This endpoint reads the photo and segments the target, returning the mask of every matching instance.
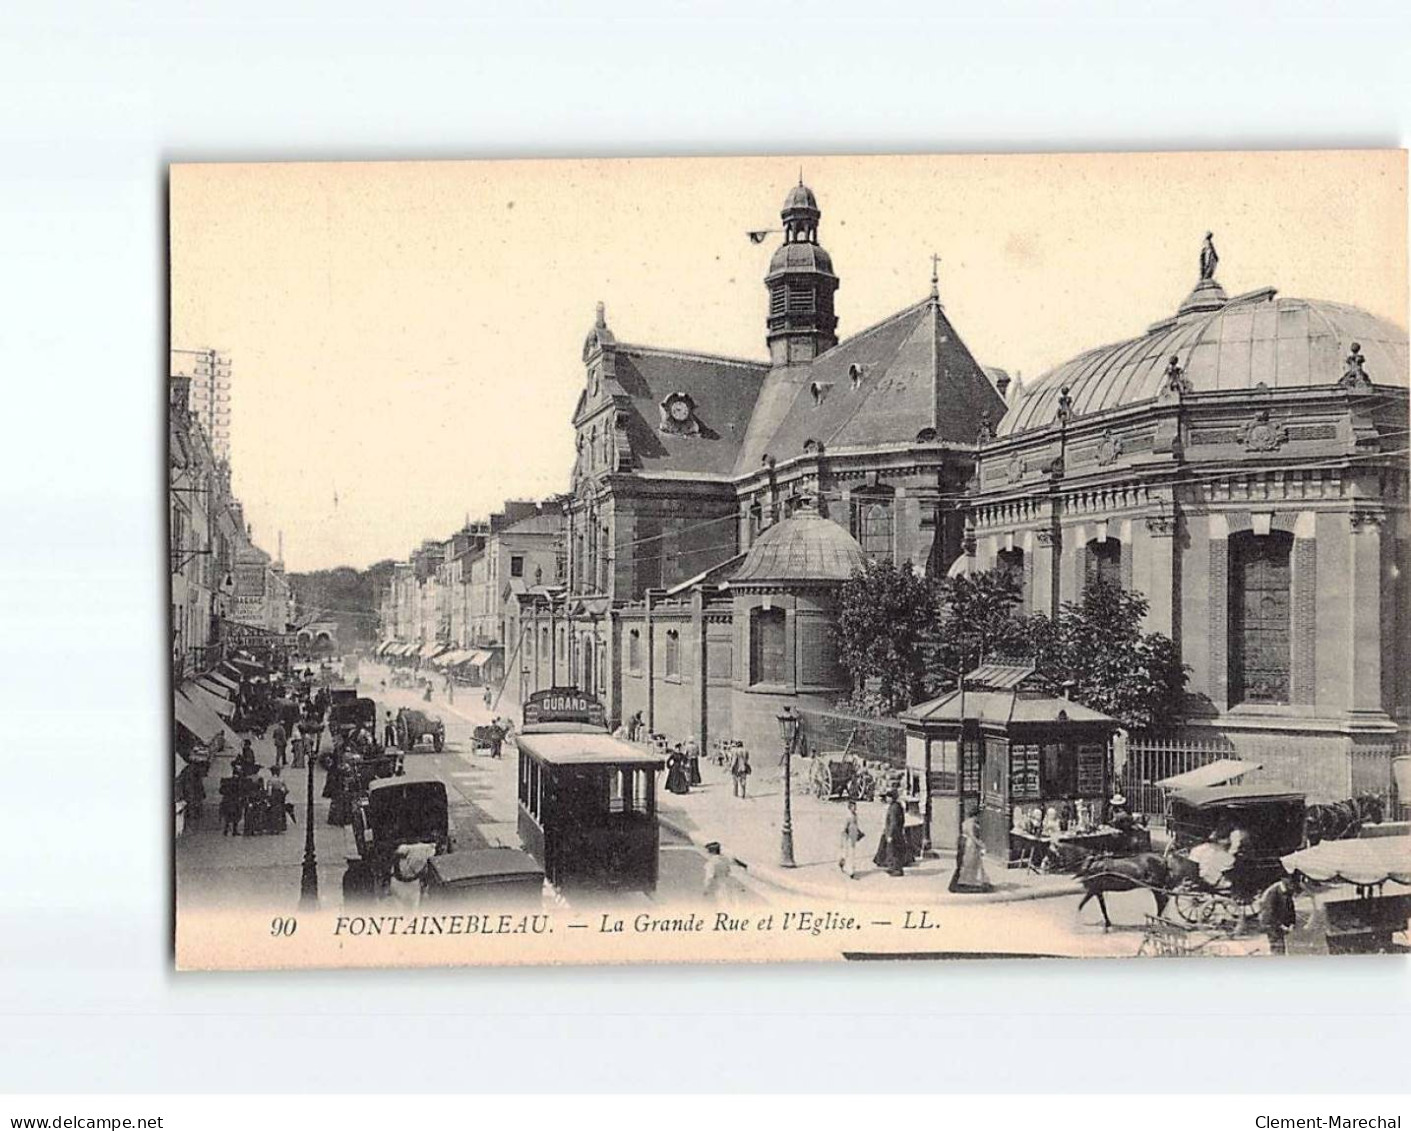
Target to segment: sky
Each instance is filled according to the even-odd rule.
[[[426,537],[442,537],[512,498],[538,498],[567,489],[574,451],[570,417],[584,380],[580,348],[601,300],[618,341],[765,358],[763,275],[779,236],[752,245],[746,231],[779,227],[779,207],[801,174],[820,200],[820,237],[840,278],[838,336],[846,338],[928,294],[933,253],[940,256],[940,296],[953,325],[979,361],[1032,379],[1083,350],[1130,337],[1173,312],[1197,280],[1200,243],[1210,229],[1220,256],[1218,279],[1230,296],[1271,285],[1285,295],[1343,301],[1407,326],[1406,154],[1367,152],[901,157],[820,157],[184,165],[170,170],[171,346],[178,349],[221,348],[232,359],[232,479],[258,543],[273,552],[280,531],[291,572],[403,558]]]

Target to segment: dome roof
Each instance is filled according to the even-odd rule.
[[[783,243],[774,253],[770,261],[769,276],[785,272],[811,272],[833,275],[833,266],[830,255],[818,244],[806,241],[796,241]]]
[[[1405,329],[1357,308],[1327,301],[1275,297],[1274,289],[1259,290],[1224,302],[1210,302],[1214,288],[1207,285],[1186,300],[1177,316],[1152,326],[1144,336],[1091,350],[1055,368],[1030,385],[1005,416],[998,431],[1005,436],[1053,424],[1063,388],[1068,389],[1075,418],[1154,399],[1160,393],[1169,359],[1175,356],[1195,394],[1267,387],[1272,390],[1336,385],[1345,371],[1345,359],[1355,342],[1361,347],[1367,376],[1376,384],[1405,386],[1408,379],[1408,335]]]
[[[785,213],[796,210],[810,210],[814,212],[819,212],[817,201],[811,189],[801,182],[792,188],[787,197],[782,210]]]
[[[811,510],[804,510],[770,527],[760,535],[730,583],[826,582],[839,583],[848,579],[865,561],[865,554],[858,542],[841,526]]]

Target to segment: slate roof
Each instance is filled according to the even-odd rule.
[[[728,475],[734,467],[769,363],[618,343],[614,351],[616,384],[631,400],[634,411],[628,416],[627,433],[635,470],[647,473],[662,471]],[[673,392],[682,392],[693,400],[702,431],[695,435],[668,433],[660,431],[660,403]]]
[[[865,555],[860,545],[843,527],[811,510],[804,510],[770,527],[760,535],[745,557],[744,562],[730,579],[732,585],[744,583],[813,582],[820,581],[843,582],[865,562]]]
[[[923,429],[934,429],[935,440],[974,444],[983,414],[997,425],[1005,411],[1004,402],[950,323],[936,298],[929,298],[839,343],[808,365],[771,371],[761,392],[748,437],[735,466],[736,475],[753,472],[766,454],[779,461],[801,455],[810,440],[829,448],[915,443]]]
[[[522,519],[498,532],[499,537],[512,533],[518,535],[539,535],[559,533],[563,525],[563,515],[551,512],[545,512]]]
[[[1170,356],[1176,356],[1195,393],[1256,388],[1261,383],[1272,389],[1333,386],[1340,380],[1351,344],[1357,341],[1366,360],[1364,369],[1373,383],[1404,387],[1408,379],[1408,331],[1357,308],[1327,301],[1275,297],[1275,290],[1267,288],[1234,298],[1218,309],[1192,309],[1152,326],[1143,336],[1090,350],[1048,372],[1016,399],[998,431],[1003,436],[1052,425],[1062,387],[1067,385],[1076,417],[1153,399],[1160,393]]]

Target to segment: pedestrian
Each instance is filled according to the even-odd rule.
[[[707,856],[703,880],[703,897],[710,903],[717,905],[728,905],[734,902],[734,887],[731,877],[731,864],[721,853],[721,846],[719,842],[710,842],[704,846]]]
[[[445,678],[445,693],[448,704],[454,704],[454,681],[448,673]]]
[[[266,830],[276,835],[286,832],[289,813],[287,784],[282,779],[280,767],[277,765],[271,769],[268,787],[268,805],[266,815]]]
[[[491,687],[487,684],[485,687],[483,697],[485,707],[488,711],[492,706],[492,692]]]
[[[864,836],[858,820],[856,801],[851,799],[846,802],[847,814],[840,836],[840,852],[839,867],[849,879],[856,879],[856,862],[857,846]]]
[[[981,893],[992,891],[993,887],[984,866],[985,850],[978,833],[976,816],[972,813],[962,822],[956,867],[947,889],[952,892]]]
[[[490,730],[491,757],[497,759],[501,758],[502,745],[504,740],[505,732],[497,717],[492,724]]]
[[[286,749],[287,751],[288,734],[282,721],[276,721],[272,733],[272,739],[275,749],[275,767],[282,767],[288,764]]]
[[[398,745],[395,727],[391,711],[385,712],[384,735],[384,747],[391,748]]]
[[[892,789],[883,794],[888,803],[884,826],[873,862],[886,870],[888,875],[894,877],[904,876],[904,867],[912,861],[905,834],[905,814],[896,790]]]
[[[733,796],[743,799],[747,798],[747,783],[751,770],[748,751],[741,743],[737,743],[731,760],[730,769],[733,786]]]
[[[700,769],[700,749],[694,738],[689,736],[681,748],[686,764],[686,768],[689,784],[693,787],[701,785],[703,781]]]
[[[1286,874],[1262,893],[1259,904],[1259,922],[1268,939],[1271,955],[1286,955],[1286,932],[1296,924],[1296,911],[1294,898],[1297,888],[1293,874]]]
[[[686,761],[679,744],[670,751],[667,760],[667,775],[665,786],[667,791],[677,794],[688,794],[690,790],[690,783],[686,765]]]
[[[295,730],[290,739],[290,749],[292,756],[292,767],[296,769],[305,769],[305,741],[301,733]]]

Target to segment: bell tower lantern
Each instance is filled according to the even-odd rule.
[[[834,313],[834,294],[839,285],[829,254],[818,244],[818,227],[821,216],[814,193],[801,181],[790,191],[782,210],[784,242],[773,255],[765,282],[769,296],[767,338],[772,364],[776,367],[807,363],[836,344],[837,319]]]

